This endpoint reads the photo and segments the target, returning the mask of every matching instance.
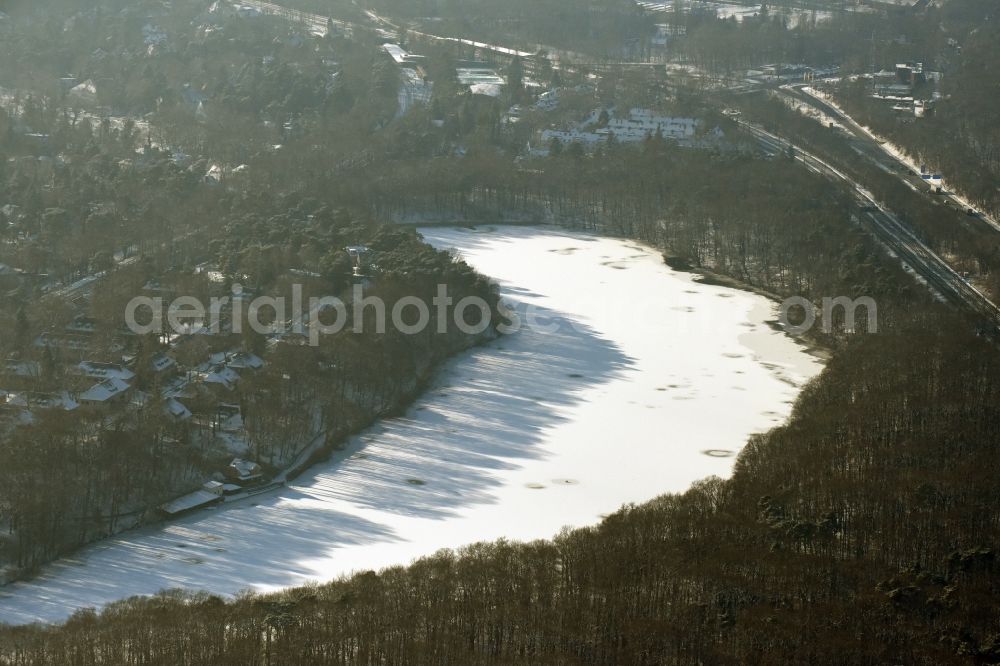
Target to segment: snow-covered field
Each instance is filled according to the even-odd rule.
[[[46,568],[37,580],[0,589],[0,622],[58,621],[80,608],[179,586],[230,595],[246,588],[268,590],[399,563],[448,547],[501,537],[522,540],[553,536],[562,526],[591,524],[628,502],[641,502],[668,491],[682,491],[698,478],[729,475],[735,454],[750,434],[768,429],[784,419],[802,384],[822,369],[819,362],[764,322],[774,317],[774,305],[756,295],[700,283],[665,266],[657,252],[630,242],[544,228],[501,227],[472,230],[429,228],[422,231],[437,246],[456,248],[474,267],[498,280],[508,298],[536,311],[536,325],[455,359],[405,416],[384,421],[352,440],[343,456],[307,472],[287,489],[102,542]]]

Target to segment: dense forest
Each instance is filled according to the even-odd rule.
[[[421,170],[414,165],[402,165],[387,184],[359,179],[345,196],[380,201],[379,214],[387,219],[404,218],[431,210],[459,219],[489,221],[552,221],[644,240],[660,246],[689,265],[711,269],[773,293],[820,296],[848,286],[850,292],[879,294],[909,287],[864,234],[851,228],[850,218],[857,206],[848,194],[831,189],[823,178],[809,173],[783,157],[772,160],[739,153],[716,154],[679,149],[663,141],[652,140],[642,148],[614,146],[594,156],[582,157],[571,150],[564,155],[540,161],[530,169],[509,167],[485,157]]]

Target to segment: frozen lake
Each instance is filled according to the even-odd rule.
[[[34,581],[0,588],[0,622],[59,621],[80,608],[179,586],[230,595],[245,589],[269,590],[409,561],[439,549],[502,537],[524,540],[553,536],[561,527],[591,524],[624,504],[683,489],[709,475],[728,476],[736,454],[751,433],[765,431],[785,419],[802,385],[821,370],[821,364],[790,338],[773,330],[765,321],[775,318],[775,306],[760,296],[696,282],[692,276],[668,269],[657,252],[630,242],[544,228],[495,227],[472,230],[429,228],[421,231],[436,246],[455,248],[473,267],[497,280],[510,301],[537,311],[537,325],[456,358],[443,369],[435,383],[404,416],[384,421],[351,440],[342,456],[312,469],[283,490],[100,542],[50,566]]]

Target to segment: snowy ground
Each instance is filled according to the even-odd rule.
[[[884,152],[907,167],[915,174],[921,174],[922,172],[917,160],[900,147],[895,145],[878,135],[869,128],[858,123],[854,123],[866,134],[881,145]],[[948,190],[946,181],[941,181],[942,186],[949,196],[963,208],[974,210],[977,216],[995,229],[1000,231],[1000,221],[975,207],[970,201],[957,192]],[[802,92],[823,100],[844,117],[849,118],[848,114],[842,109],[834,97],[819,90],[808,87],[803,87]],[[917,191],[909,182],[904,180],[903,182],[913,189]]]
[[[714,0],[693,0],[683,4],[690,11],[695,10],[713,12],[719,20],[734,18],[737,22],[742,22],[746,19],[758,16],[761,10],[761,3],[751,4],[741,4],[725,2]],[[832,12],[825,10],[812,10],[775,7],[769,9],[771,16],[781,15],[785,17],[790,28],[794,28],[804,20],[813,20],[818,23],[825,22],[832,19]],[[648,11],[655,12],[673,12],[675,3],[673,1],[639,0],[637,4]]]
[[[705,475],[729,475],[735,454],[749,436],[782,422],[802,384],[822,368],[793,341],[766,325],[775,307],[761,297],[722,287],[703,285],[666,267],[656,252],[629,242],[545,229],[502,227],[475,231],[436,227],[422,230],[433,244],[456,248],[474,267],[498,280],[508,298],[536,309],[536,325],[455,359],[404,417],[386,420],[352,440],[342,458],[315,468],[278,492],[102,542],[47,568],[37,580],[0,589],[0,622],[58,621],[80,607],[97,606],[118,598],[182,586],[231,595],[245,588],[268,590],[408,561],[434,550],[503,537],[522,540],[553,536],[562,526],[591,524],[628,502],[641,502],[668,491],[681,491]]]

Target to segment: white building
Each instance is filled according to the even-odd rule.
[[[383,50],[401,67],[418,65],[424,60],[424,56],[409,53],[398,44],[390,43],[382,45]]]
[[[646,109],[632,108],[627,118],[614,118],[610,120],[606,128],[597,131],[604,134],[613,134],[618,141],[625,142],[641,141],[658,133],[665,138],[680,140],[693,138],[701,121],[693,118],[683,117],[660,116]]]
[[[632,108],[626,118],[611,118],[606,126],[592,131],[581,129],[599,123],[602,112],[614,109],[597,109],[576,129],[565,130],[549,129],[542,131],[540,138],[541,147],[532,151],[534,156],[544,156],[553,139],[557,139],[564,144],[580,143],[588,150],[593,150],[600,144],[609,140],[612,135],[617,142],[626,143],[641,142],[659,133],[663,138],[677,141],[685,145],[692,145],[702,121],[694,118],[661,116],[647,109]]]
[[[76,368],[76,372],[89,378],[102,380],[109,379],[116,379],[126,382],[130,381],[135,377],[135,373],[127,368],[117,364],[92,361],[82,361]]]

